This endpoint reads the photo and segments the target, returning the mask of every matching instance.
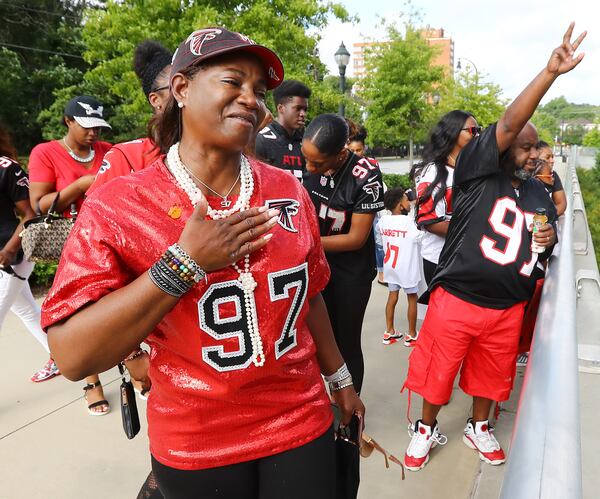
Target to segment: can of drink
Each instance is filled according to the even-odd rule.
[[[532,233],[534,234],[540,230],[548,221],[547,213],[545,208],[537,208],[533,217],[533,222]],[[541,253],[545,251],[545,248],[535,243],[535,242],[532,236],[531,251],[535,253]]]

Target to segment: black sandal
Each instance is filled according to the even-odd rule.
[[[103,399],[92,403],[87,405],[88,413],[92,416],[104,416],[110,412],[110,406],[108,400]],[[98,382],[86,384],[83,388],[85,393],[84,397],[87,403],[87,393],[88,391],[102,386],[100,381],[96,381]],[[104,411],[93,411],[92,409],[103,405],[107,406],[107,409]]]

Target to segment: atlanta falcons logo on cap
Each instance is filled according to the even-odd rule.
[[[189,35],[188,39],[186,41],[189,45],[191,53],[197,56],[202,55],[202,48],[205,41],[212,40],[222,33],[221,29],[211,28],[213,29],[204,29],[198,30]]]
[[[373,202],[377,201],[381,187],[380,183],[378,181],[375,181],[368,183],[363,186],[363,190],[368,194],[370,194],[373,198]]]
[[[297,229],[294,227],[292,217],[298,214],[299,202],[293,199],[276,199],[274,200],[267,200],[265,204],[270,209],[279,209],[280,213],[278,221],[278,224],[286,230],[290,232],[297,233]]]
[[[96,108],[94,108],[90,105],[86,103],[82,102],[77,102],[85,111],[87,116],[94,114],[98,115],[100,117],[104,116],[103,115],[103,106],[101,105]]]

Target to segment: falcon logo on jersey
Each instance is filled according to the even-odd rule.
[[[368,183],[363,186],[363,190],[368,194],[370,194],[373,198],[374,203],[379,198],[380,188],[381,190],[381,185],[378,181],[374,181]]]
[[[85,111],[87,116],[94,114],[98,115],[101,119],[103,115],[103,106],[101,105],[96,108],[94,108],[90,105],[86,103],[82,102],[77,102]]]
[[[214,39],[223,32],[221,29],[206,29],[198,30],[190,34],[186,42],[189,43],[191,53],[197,56],[202,55],[202,48],[205,41],[209,41]]]
[[[290,232],[296,233],[298,232],[293,223],[293,216],[297,215],[299,206],[299,202],[293,199],[277,199],[275,200],[267,200],[265,204],[270,209],[276,209],[280,210],[280,216],[279,214],[278,224],[286,230]]]
[[[29,187],[29,181],[27,177],[21,177],[16,183],[18,186],[26,188]]]

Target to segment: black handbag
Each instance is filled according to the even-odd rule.
[[[121,412],[124,431],[128,439],[133,439],[140,430],[140,422],[137,407],[134,388],[131,381],[126,381],[124,371],[123,363],[119,363],[118,367],[122,377],[122,382],[120,386],[120,396]]]
[[[55,208],[58,203],[60,193],[57,192],[56,196],[47,214],[42,216],[38,203],[36,210],[36,217],[25,222],[23,232],[21,233],[22,245],[26,261],[54,263],[59,261],[63,248],[75,221],[75,217],[77,214],[75,203],[71,204],[71,218],[65,217],[56,213]]]

